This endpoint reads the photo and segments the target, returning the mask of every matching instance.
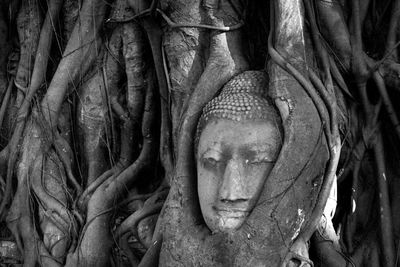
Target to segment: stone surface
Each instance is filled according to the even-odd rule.
[[[264,183],[274,164],[282,144],[281,135],[277,126],[269,121],[262,122],[250,120],[239,122],[224,119],[214,120],[209,123],[201,134],[197,156],[198,188],[200,207],[207,226],[214,232],[227,232],[235,230],[243,224],[256,203]]]

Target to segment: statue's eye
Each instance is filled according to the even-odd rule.
[[[206,151],[206,152],[202,154],[201,159],[200,161],[203,167],[211,169],[219,169],[220,166],[222,166],[224,156],[223,158],[223,156],[221,152],[213,149],[210,149]]]
[[[217,166],[220,162],[220,161],[216,159],[211,157],[206,157],[208,158],[203,158],[203,163],[207,166]]]
[[[269,163],[273,163],[276,161],[272,161],[270,158],[266,157],[264,158],[258,158],[250,160],[246,160],[246,164],[251,165],[257,165]]]
[[[246,160],[246,164],[251,165],[259,165],[263,163],[265,163],[261,160]]]

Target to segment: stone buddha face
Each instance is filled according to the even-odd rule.
[[[201,210],[206,223],[212,231],[220,231],[224,232],[238,229],[243,223],[255,205],[257,201],[266,179],[273,167],[281,147],[281,139],[279,129],[271,122],[246,121],[238,122],[221,119],[211,121],[204,129],[199,140],[197,160],[198,186],[198,193]]]
[[[257,202],[264,185],[265,181],[272,169],[281,149],[282,139],[279,124],[279,118],[276,111],[269,102],[259,96],[246,92],[242,92],[228,91],[224,88],[223,94],[211,102],[205,109],[199,124],[202,133],[198,130],[198,142],[196,154],[197,163],[198,193],[199,201],[204,220],[212,232],[231,232],[239,228],[244,222],[253,209]]]

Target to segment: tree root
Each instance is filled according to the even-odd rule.
[[[162,240],[163,240],[161,236],[159,236],[153,243],[153,244],[147,251],[145,255],[141,261],[138,267],[147,267],[158,266],[159,260],[159,256],[162,245]]]
[[[390,266],[394,266],[395,257],[392,228],[391,213],[386,177],[386,170],[384,162],[383,142],[382,141],[381,133],[379,131],[377,142],[375,143],[373,148],[377,167],[378,177],[377,177],[379,188],[380,197],[379,202],[380,206],[382,243],[385,265]],[[358,83],[359,92],[362,98],[362,103],[367,125],[372,119],[371,104],[367,96],[365,83],[365,79],[370,77],[365,75],[365,71],[367,63],[362,59],[362,47],[361,26],[361,22],[359,14],[359,2],[355,0],[352,4],[352,29],[351,33],[353,53],[353,73]],[[374,77],[377,83],[378,89],[380,86],[381,95],[390,115],[390,101],[388,102],[382,83],[376,73]],[[392,122],[396,123],[396,122],[396,118],[392,116]],[[393,126],[397,127],[398,123]],[[394,20],[397,24],[397,19]]]
[[[14,79],[11,79],[2,100],[0,110],[0,127],[4,126],[3,125],[3,122],[6,111],[10,100],[11,92],[11,91],[13,87]]]
[[[115,231],[114,238],[118,238],[122,236],[129,231],[139,240],[137,231],[137,227],[140,221],[149,216],[159,213],[165,201],[160,202],[160,198],[164,200],[166,196],[167,191],[161,191],[148,198],[145,203],[143,207],[135,212],[123,221],[119,227]]]
[[[41,103],[41,107],[43,111],[44,118],[51,127],[55,127],[58,120],[58,117],[62,104],[70,86],[74,86],[75,82],[91,67],[98,54],[98,49],[101,45],[95,46],[100,37],[98,33],[102,24],[105,15],[107,4],[105,1],[84,1],[80,13],[80,22],[76,24],[63,54],[63,57],[59,64],[50,84],[46,94]],[[81,58],[85,58],[84,62]]]
[[[30,1],[21,3],[21,8],[17,17],[18,33],[21,46],[21,53],[15,80],[15,84],[21,89],[18,90],[15,105],[17,109],[19,109],[26,94],[25,88],[29,87],[31,82],[31,74],[34,67],[35,55],[38,56],[39,40],[41,31],[42,17],[40,13],[39,3],[35,2],[28,2]]]
[[[128,241],[130,237],[130,234],[128,233],[126,234],[120,238],[119,239],[119,246],[122,251],[123,251],[124,255],[128,258],[130,265],[131,266],[138,266],[140,262],[134,254],[131,249]]]
[[[151,163],[157,153],[158,147],[154,134],[155,127],[157,126],[155,122],[156,110],[153,85],[149,82],[147,88],[146,98],[142,123],[143,147],[137,160],[115,177],[113,176],[104,181],[95,191],[88,202],[87,222],[81,235],[81,238],[73,255],[69,258],[70,264],[73,264],[74,260],[79,259],[79,262],[92,266],[96,264],[106,265],[108,261],[108,252],[111,247],[111,236],[108,228],[109,218],[108,213],[103,213],[112,206],[114,201],[124,195],[125,189],[130,187],[138,178],[139,173]],[[148,77],[148,81],[151,81],[151,77]],[[98,255],[95,257],[92,255]]]
[[[311,7],[309,2],[305,1],[304,5],[310,19],[311,33],[317,53],[317,57],[321,62],[324,73],[325,83],[321,82],[315,73],[309,70],[309,76],[316,87],[315,87],[298,71],[273,48],[271,39],[272,33],[270,35],[268,44],[269,52],[273,61],[293,76],[302,86],[312,100],[317,110],[324,129],[325,135],[329,148],[330,156],[316,203],[308,220],[305,226],[301,229],[299,234],[281,263],[281,266],[285,266],[290,262],[294,260],[300,260],[302,264],[306,264],[311,265],[308,259],[308,252],[307,243],[316,229],[321,217],[333,183],[339,158],[341,145],[336,114],[337,111],[336,98],[333,86],[331,75],[329,58],[319,39],[319,34]],[[325,109],[329,114],[329,118],[326,117]],[[275,16],[271,15],[271,19]]]
[[[82,191],[82,187],[81,186],[78,182],[73,173],[72,166],[72,151],[68,143],[57,132],[56,135],[56,139],[53,144],[54,144],[55,151],[57,154],[62,163],[68,178],[70,182],[74,187],[77,195],[80,195]]]
[[[25,120],[28,115],[31,101],[44,80],[44,76],[47,70],[47,64],[49,57],[49,53],[53,38],[53,24],[60,10],[63,0],[51,1],[51,3],[41,32],[37,34],[38,38],[40,36],[39,42],[34,41],[35,45],[38,43],[37,52],[32,75],[28,91],[24,93],[27,95],[23,98],[19,93],[16,101],[17,101],[18,112],[16,125],[12,136],[8,146],[10,146],[10,153],[7,168],[7,183],[6,195],[2,200],[0,207],[0,216],[4,216],[4,210],[5,206],[9,200],[11,191],[11,178],[13,174],[13,170],[18,156],[18,151],[17,147],[19,144],[21,136],[25,127]],[[18,77],[19,77],[18,73],[15,81],[19,83]],[[21,68],[23,69],[22,63],[20,61]],[[27,85],[28,81],[24,84]],[[17,100],[19,96],[20,100]]]
[[[120,105],[117,99],[117,81],[115,77],[111,77],[112,93],[110,106],[119,116],[123,123],[121,129],[121,143],[119,160],[112,168],[101,175],[94,181],[90,183],[78,200],[78,205],[82,210],[86,205],[86,203],[90,196],[101,184],[111,177],[116,177],[123,171],[133,162],[135,153],[135,147],[139,142],[138,140],[140,135],[138,131],[144,108],[144,96],[146,84],[146,80],[144,77],[144,42],[141,30],[135,23],[131,23],[123,25],[121,33],[123,53],[125,64],[125,68],[128,84],[126,93],[126,97],[128,109],[126,110]],[[114,34],[112,35],[112,49],[111,53],[116,53],[115,48],[116,44]],[[115,62],[106,61],[110,64],[115,67]]]
[[[34,224],[34,215],[31,209],[34,202],[32,196],[36,196],[36,194],[31,194],[30,182],[29,177],[30,173],[29,169],[34,167],[28,163],[38,162],[33,160],[40,148],[40,142],[34,139],[35,137],[35,130],[30,132],[28,128],[29,133],[26,138],[30,141],[25,140],[24,147],[28,145],[30,149],[23,154],[22,163],[18,169],[18,184],[17,191],[15,195],[10,209],[7,216],[7,223],[10,230],[12,231],[18,245],[24,252],[24,266],[36,266],[36,262],[48,266],[60,266],[60,263],[49,253],[44,244],[40,239],[38,235],[37,230]],[[34,179],[40,179],[41,175],[34,177]],[[39,172],[42,170],[39,167]]]
[[[6,35],[9,35],[11,30],[7,22],[6,21],[6,16],[1,16],[0,19],[0,47],[2,47],[1,51],[0,52],[0,102],[2,103],[4,102],[3,98],[7,89],[7,84],[9,84],[9,79],[7,79],[8,60],[11,50],[11,43],[8,36]],[[0,4],[0,9],[4,10],[5,4],[1,3],[3,4]]]
[[[28,147],[33,147],[35,151],[23,151],[23,153],[33,153],[29,156],[21,154],[22,158],[18,175],[18,182],[17,192],[7,218],[10,226],[20,245],[24,247],[25,255],[24,266],[34,266],[37,262],[47,266],[61,265],[50,255],[55,253],[57,257],[62,257],[68,247],[69,237],[74,237],[77,230],[73,217],[66,206],[57,201],[51,190],[47,190],[45,184],[51,182],[52,178],[47,177],[44,183],[41,179],[44,166],[40,159],[44,157],[40,146],[43,144],[46,153],[50,145],[45,143],[53,131],[46,130],[33,123],[36,136],[31,140],[31,135],[25,135],[22,147],[26,147],[27,142],[34,140]],[[8,187],[11,188],[11,179],[16,161],[19,154],[18,146],[25,127],[25,120],[28,115],[32,99],[43,82],[47,67],[48,58],[52,41],[54,25],[62,4],[61,0],[53,1],[49,4],[47,17],[43,25],[38,46],[37,55],[31,81],[25,96],[17,116],[17,124],[10,142],[7,148],[11,153],[8,159],[7,173]],[[66,92],[58,91],[64,85],[68,86],[70,77],[65,77],[71,67],[75,72],[71,76],[80,74],[71,58],[80,63],[81,57],[70,57],[66,60],[62,60],[61,69],[53,77],[59,82],[55,85],[57,93],[53,94],[55,88],[50,86],[49,95],[45,98],[43,106],[47,109],[56,110],[56,114],[60,108]],[[38,204],[40,204],[39,212],[44,220],[51,222],[42,230],[45,234],[51,228],[60,230],[63,237],[59,241],[45,240],[51,252],[50,254],[36,232],[33,224],[34,220],[31,211],[33,202],[29,199],[30,193],[28,174],[31,167],[33,171],[32,188]],[[105,8],[105,3],[101,2],[95,9],[90,1],[86,1],[81,14],[88,14],[95,13],[91,18],[82,20],[82,25],[89,21],[85,30],[97,27],[90,20],[98,15],[102,16],[101,8]],[[70,52],[79,43],[77,39],[81,28],[77,26],[76,32],[66,53]],[[55,115],[44,116],[49,126],[58,121]],[[4,209],[10,196],[2,199],[0,207],[0,212],[4,217]],[[98,19],[97,28],[101,25],[102,19]],[[69,168],[68,162],[64,161],[65,165]],[[38,160],[33,158],[39,154]],[[68,175],[72,177],[70,169]],[[11,190],[6,194],[11,195]],[[88,64],[92,63],[88,59]],[[41,135],[42,139],[38,140]]]
[[[161,160],[166,173],[165,175],[169,183],[173,170],[173,156],[172,139],[171,135],[172,131],[172,127],[169,115],[169,93],[167,79],[167,74],[162,63],[165,63],[165,59],[162,54],[162,31],[160,25],[157,24],[152,17],[146,17],[143,21],[143,25],[149,40],[150,45],[157,78],[160,95],[161,113],[161,129],[160,152]],[[153,0],[150,9],[156,7],[156,0]]]
[[[395,112],[392,102],[389,97],[386,87],[386,86],[382,77],[378,72],[379,71],[375,71],[373,74],[373,78],[376,84],[382,99],[388,115],[391,121],[396,133],[400,141],[400,122],[396,113]]]

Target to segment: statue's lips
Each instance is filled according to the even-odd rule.
[[[214,209],[219,216],[229,218],[241,218],[246,217],[249,213],[247,210],[241,209],[230,208],[220,207],[214,206]]]

